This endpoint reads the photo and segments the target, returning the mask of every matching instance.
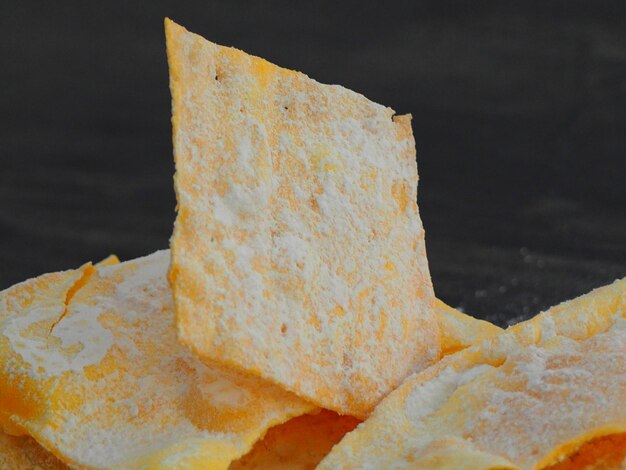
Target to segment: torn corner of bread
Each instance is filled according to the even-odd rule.
[[[96,267],[108,266],[113,265],[121,263],[119,259],[115,254],[111,254],[97,263],[96,262]]]
[[[435,299],[434,307],[440,327],[442,338],[442,356],[451,354],[478,342],[491,337],[503,331],[501,328],[487,321],[478,319],[457,310],[449,306],[439,299]]]

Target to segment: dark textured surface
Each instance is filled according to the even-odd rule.
[[[399,111],[413,113],[420,174],[419,202],[427,233],[427,245],[435,287],[440,298],[473,314],[503,324],[525,318],[549,306],[626,275],[626,3],[569,1],[557,2],[426,2],[358,3],[356,8],[340,2],[145,2],[3,2],[0,24],[3,64],[0,82],[0,288],[43,272],[71,267],[113,252],[126,259],[167,246],[174,215],[168,87],[162,21],[166,15],[215,42],[235,46],[326,82],[341,83]]]

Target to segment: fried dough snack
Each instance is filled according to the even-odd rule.
[[[626,455],[626,293],[626,278],[573,300],[559,305],[498,335],[445,358],[433,367],[411,377],[379,405],[367,421],[341,441],[320,465],[321,469],[377,468],[474,469],[528,469],[617,468]]]
[[[315,407],[276,387],[260,382],[236,382],[207,367],[177,341],[171,293],[166,278],[170,252],[165,251],[117,265],[114,261],[95,267],[88,263],[79,269],[44,275],[17,285],[0,294],[0,429],[15,435],[30,435],[55,455],[72,466],[95,468],[227,468],[232,461],[247,453],[269,428],[307,412],[314,411]]]
[[[441,352],[440,336],[432,308],[434,295],[425,252],[424,233],[416,202],[418,180],[410,116],[395,116],[393,111],[343,87],[320,84],[303,74],[284,69],[235,49],[216,45],[166,19],[167,48],[173,107],[173,136],[176,167],[175,182],[178,210],[172,242],[172,264],[169,276],[173,290],[180,339],[208,364],[243,375],[263,378],[325,408],[362,418],[409,374],[435,363]]]

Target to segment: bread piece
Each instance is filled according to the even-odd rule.
[[[29,434],[64,461],[74,466],[93,468],[227,468],[231,461],[245,454],[268,428],[315,409],[291,394],[265,383],[236,383],[204,365],[189,351],[177,342],[171,291],[166,280],[170,252],[162,251],[146,257],[119,264],[109,262],[94,267],[88,264],[77,270],[44,275],[17,285],[0,294],[0,428],[13,434]]]
[[[320,465],[320,469],[381,468],[471,468],[475,469],[508,468],[533,469],[564,468],[615,468],[626,453],[626,278],[574,300],[559,305],[538,316],[444,359],[433,367],[411,377],[379,405],[368,420],[342,440]]]
[[[176,167],[175,184],[178,210],[172,242],[172,264],[169,276],[173,290],[180,339],[209,364],[244,375],[259,377],[277,384],[325,408],[362,418],[409,374],[431,365],[440,355],[440,339],[432,305],[434,296],[426,258],[423,229],[416,202],[417,172],[410,116],[394,116],[394,111],[342,87],[323,84],[240,51],[211,43],[166,19],[167,48],[173,104],[173,136]]]

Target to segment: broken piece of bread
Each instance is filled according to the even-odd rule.
[[[94,266],[87,264],[79,269],[44,275],[17,285],[0,294],[0,429],[12,434],[32,436],[47,449],[72,466],[94,468],[227,468],[232,461],[247,453],[269,428],[316,408],[275,386],[259,382],[237,383],[208,368],[177,341],[171,293],[166,278],[170,252],[162,251],[147,257],[119,264],[109,262]]]
[[[176,167],[175,182],[178,210],[172,241],[172,264],[169,276],[173,290],[180,339],[207,363],[241,374],[267,379],[327,409],[363,417],[410,373],[421,370],[437,361],[442,347],[432,306],[434,296],[425,252],[424,233],[417,206],[417,172],[410,116],[394,116],[394,111],[340,86],[320,84],[301,73],[287,70],[233,48],[218,46],[166,19],[167,50],[173,106],[173,136]]]
[[[488,469],[502,468],[529,469],[613,468],[626,457],[626,286],[626,278],[559,305],[538,316],[444,359],[433,367],[411,377],[379,405],[368,420],[342,440],[321,464],[320,469],[381,468],[465,468]]]

